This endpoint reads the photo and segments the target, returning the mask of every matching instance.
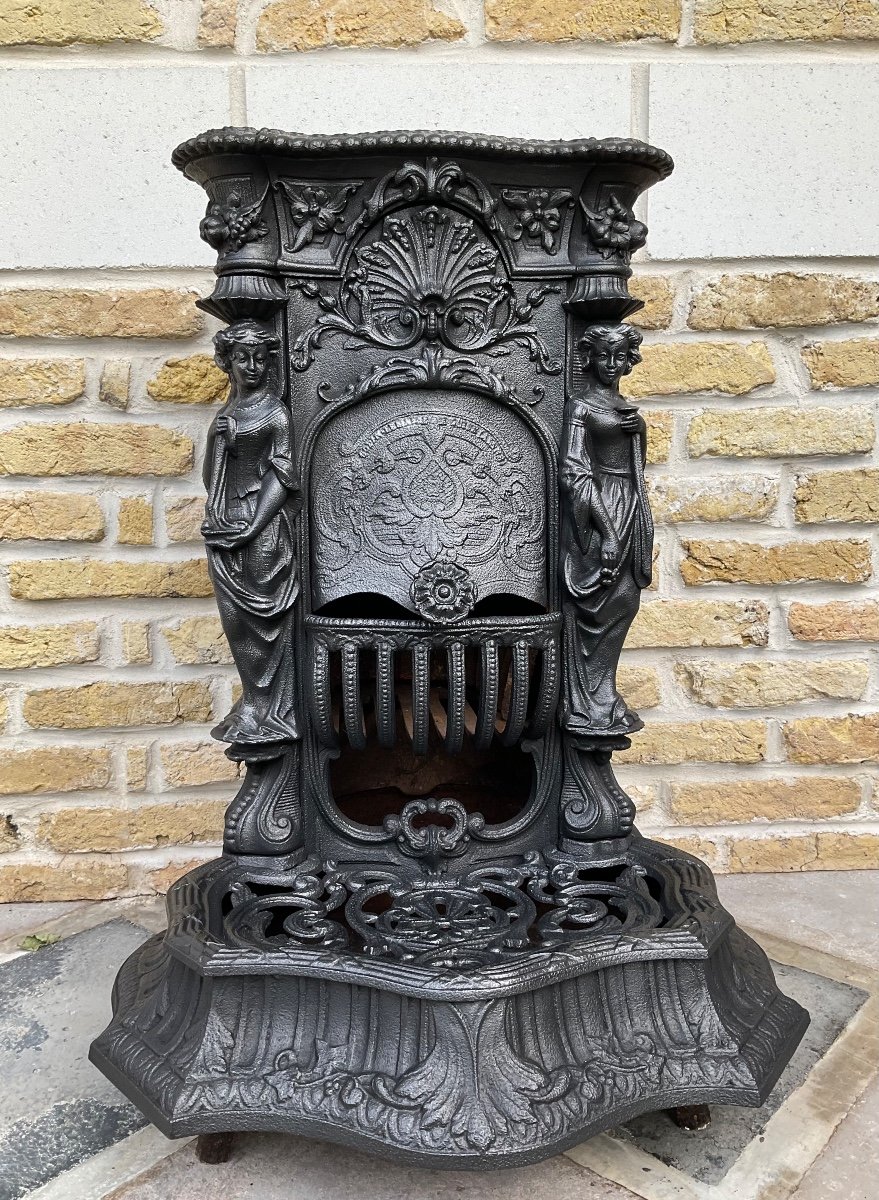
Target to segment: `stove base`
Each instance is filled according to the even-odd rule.
[[[778,991],[767,958],[719,906],[708,869],[687,855],[637,838],[632,857],[661,864],[668,880],[664,922],[657,928],[582,932],[554,945],[530,946],[472,965],[420,965],[347,950],[307,948],[275,938],[270,949],[224,943],[217,897],[241,869],[227,857],[189,874],[169,895],[169,932],[151,939],[125,963],[115,984],[113,1021],[91,1047],[91,1060],[169,1137],[250,1129],[286,1132],[336,1141],[424,1166],[484,1169],[533,1163],[645,1111],[708,1104],[761,1105],[809,1024],[805,1011]]]

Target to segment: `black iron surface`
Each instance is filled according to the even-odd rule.
[[[311,1133],[435,1165],[495,1166],[536,1160],[638,1112],[718,1102],[761,1104],[803,1032],[807,1015],[778,992],[765,958],[718,904],[709,870],[693,858],[638,836],[633,803],[615,780],[610,758],[642,724],[615,687],[619,653],[651,574],[653,531],[644,482],[646,424],[618,386],[639,359],[640,332],[623,320],[642,305],[629,295],[630,258],[648,232],[631,210],[641,192],[672,169],[664,152],[633,141],[538,143],[424,132],[316,139],[272,131],[217,130],[179,146],[173,161],[210,193],[201,236],[218,251],[217,284],[202,306],[228,324],[215,338],[217,363],[230,375],[229,397],[211,424],[204,466],[207,501],[203,531],[220,614],[241,679],[241,697],[214,732],[247,773],[227,814],[223,857],[187,875],[169,893],[169,930],[131,958],[117,980],[113,1023],[92,1046],[92,1058],[169,1135],[263,1128]]]

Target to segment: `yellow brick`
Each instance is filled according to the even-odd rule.
[[[846,471],[828,471],[798,477],[794,496],[796,521],[803,522],[843,521],[848,522],[879,522],[879,468]]]
[[[696,330],[741,330],[755,328],[825,325],[834,323],[862,321],[879,315],[879,282],[825,274],[802,274],[786,272],[770,275],[725,275],[705,286],[695,297],[690,308],[689,325]]]
[[[207,684],[200,682],[174,683],[121,683],[100,682],[76,687],[44,689],[27,693],[24,702],[24,719],[32,728],[56,728],[79,729],[157,725],[169,725],[184,721],[207,722],[211,716],[211,698]]]
[[[25,795],[102,789],[108,786],[111,777],[110,752],[104,748],[68,746],[50,746],[21,750],[4,750],[3,770],[0,774],[0,795]]]
[[[816,834],[819,869],[834,870],[876,869],[879,864],[879,835],[853,832],[849,833],[827,831]]]
[[[645,38],[655,38],[670,41],[677,41],[681,17],[681,0],[593,0],[592,4],[579,0],[555,0],[550,5],[539,0],[485,0],[485,32],[489,39],[501,41],[554,42],[576,40],[606,42],[630,41]]]
[[[759,408],[732,410],[705,410],[694,418],[688,431],[687,448],[690,456],[781,457],[800,455],[861,453],[872,449],[875,437],[874,421],[870,409],[865,406],[845,408]]]
[[[649,345],[642,349],[643,360],[630,375],[622,378],[620,391],[626,396],[637,399],[649,396],[662,396],[711,391],[740,396],[762,385],[774,382],[775,373],[767,347],[763,342],[740,343],[687,342]]]
[[[686,540],[681,543],[686,555],[680,566],[681,576],[687,585],[721,582],[764,584],[815,582],[855,583],[870,580],[872,572],[870,542],[848,539],[806,542],[792,542],[770,546],[747,542]]]
[[[626,318],[630,323],[644,329],[666,329],[671,323],[673,313],[674,291],[672,283],[666,277],[652,276],[635,276],[629,283],[629,292],[644,303],[644,308]]]
[[[429,0],[332,0],[317,4],[305,0],[275,0],[260,14],[256,34],[257,49],[261,51],[297,50],[302,51],[328,46],[358,46],[397,47],[418,44],[433,39],[456,40],[464,36],[466,29],[458,20],[435,8]]]
[[[661,703],[661,694],[658,674],[655,669],[651,668],[622,665],[619,669],[617,682],[619,690],[629,705],[636,710],[655,707]]]
[[[141,665],[148,664],[151,660],[151,653],[149,639],[149,623],[141,621],[127,621],[122,623],[121,636],[122,661],[128,665]]]
[[[825,819],[852,813],[860,806],[861,788],[857,779],[814,776],[764,780],[714,781],[670,784],[670,811],[672,818],[682,824],[696,826],[746,822],[758,819],[779,820]]]
[[[615,755],[620,762],[647,765],[666,765],[692,762],[754,763],[764,759],[766,749],[766,732],[764,722],[756,720],[731,721],[727,719],[676,723],[654,722],[641,731],[632,735],[632,747]]]
[[[81,397],[85,389],[85,365],[82,359],[13,359],[2,358],[0,362],[0,408],[10,407],[67,404]]]
[[[730,871],[735,873],[748,872],[780,872],[787,871],[875,869],[879,858],[879,835],[853,832],[822,832],[799,836],[766,838],[734,839],[731,844]]]
[[[130,364],[127,360],[112,359],[106,361],[102,370],[99,387],[99,400],[113,408],[120,410],[127,410],[129,402],[130,378]]]
[[[791,603],[788,615],[788,625],[791,633],[797,640],[812,641],[869,641],[879,642],[879,601],[851,602],[834,601],[822,604]]]
[[[713,870],[720,870],[723,859],[722,847],[717,841],[695,835],[676,835],[671,832],[664,832],[657,840],[674,847],[699,859]]]
[[[198,354],[189,357],[169,359],[147,384],[147,392],[154,401],[184,404],[209,404],[218,403],[227,397],[229,383],[228,376],[217,366],[210,355]]]
[[[699,477],[681,479],[670,476],[654,477],[648,480],[648,490],[654,517],[657,524],[695,521],[762,520],[771,515],[778,501],[778,483],[769,476],[726,475],[711,478]]]
[[[768,609],[764,603],[745,601],[712,601],[656,600],[642,606],[630,630],[626,643],[627,648],[676,648],[706,646],[765,646],[768,641]]]
[[[227,800],[201,800],[149,805],[131,809],[103,807],[83,807],[66,809],[44,814],[40,818],[37,835],[39,841],[62,853],[98,851],[102,852],[159,846],[218,841],[222,838],[223,820]]]
[[[810,717],[789,721],[784,725],[783,734],[789,760],[802,764],[839,763],[866,763],[879,762],[879,712],[867,715],[849,715],[841,717]]]
[[[104,516],[95,497],[69,492],[26,491],[11,493],[0,493],[0,540],[7,541],[23,540],[98,541],[104,537]]]
[[[117,541],[121,544],[148,545],[152,543],[153,509],[151,501],[144,497],[127,497],[120,500],[118,519]]]
[[[813,388],[857,388],[879,385],[879,339],[862,338],[810,344],[803,349],[802,356],[807,367]]]
[[[199,742],[195,743],[165,743],[160,748],[160,756],[166,788],[184,788],[239,780],[238,766],[226,757],[220,744],[216,742]]]
[[[16,560],[8,565],[10,592],[14,598],[31,600],[54,599],[206,597],[213,594],[204,558],[173,562],[125,562],[84,559]]]
[[[163,25],[155,9],[143,0],[41,0],[35,3],[24,0],[7,0],[0,11],[0,45],[69,45],[75,43],[99,44],[117,41],[128,42],[152,41],[163,32]]]
[[[8,864],[0,867],[0,903],[111,899],[123,893],[127,887],[127,870],[123,864],[94,856],[88,859],[70,860],[60,862],[35,862]]]
[[[173,542],[201,541],[200,529],[205,515],[205,496],[186,496],[170,500],[166,503],[165,518],[168,538]]]
[[[204,664],[227,664],[232,662],[232,656],[218,617],[194,617],[182,620],[175,625],[162,627],[162,632],[175,663],[187,665]]]
[[[697,702],[715,707],[761,707],[787,704],[805,700],[842,699],[856,700],[862,697],[867,686],[869,675],[869,663],[856,660],[800,660],[789,661],[762,660],[758,662],[734,663],[716,660],[688,661],[678,664],[675,669],[678,680]]]
[[[198,32],[198,45],[207,48],[234,47],[237,19],[238,0],[202,0]]]
[[[5,727],[8,716],[8,700],[6,695],[0,693],[0,733],[5,732]]]
[[[189,872],[204,863],[211,854],[207,854],[204,858],[189,859],[183,862],[175,861],[159,869],[147,872],[144,878],[148,888],[161,895],[166,894],[172,885]],[[139,888],[138,891],[144,890]]]
[[[879,7],[874,0],[775,0],[770,3],[763,0],[696,0],[694,34],[697,44],[736,44],[761,41],[808,40],[813,41],[879,39]]]
[[[0,626],[0,669],[15,669],[83,663],[96,661],[99,654],[99,642],[98,627],[94,622],[80,621],[62,625]]]
[[[38,476],[104,475],[110,476],[177,475],[189,472],[193,462],[193,442],[185,435],[158,425],[136,424],[104,424],[93,422],[18,425],[0,432],[0,474]]]
[[[140,791],[146,788],[148,767],[148,756],[146,747],[129,747],[126,751],[126,787],[128,791]]]
[[[8,853],[18,849],[20,842],[18,828],[14,823],[9,815],[0,816],[0,853]]]
[[[643,414],[647,425],[647,462],[651,465],[663,464],[668,460],[673,430],[673,416],[670,412],[648,411]]]
[[[202,329],[202,319],[194,304],[199,294],[185,289],[119,289],[9,288],[0,290],[0,335],[27,337],[111,337],[138,338],[188,338]]]

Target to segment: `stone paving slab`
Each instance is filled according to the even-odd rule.
[[[216,1167],[197,1162],[192,1146],[178,1153],[138,1179],[110,1193],[105,1200],[231,1200],[457,1200],[468,1197],[478,1200],[634,1200],[630,1191],[558,1157],[533,1166],[483,1173],[460,1171],[432,1171],[406,1167],[344,1148],[286,1135],[237,1135],[231,1162]]]
[[[88,1044],[110,1018],[110,980],[121,962],[149,936],[143,928],[123,920],[114,920],[30,953],[22,954],[0,966],[0,1050],[4,1061],[3,1086],[0,1092],[0,1200],[15,1200],[107,1146],[122,1139],[147,1122],[87,1061]]]
[[[837,1129],[824,1151],[794,1194],[794,1200],[876,1200],[879,1195],[879,1093],[879,1079],[875,1079],[867,1088],[848,1116]]]
[[[810,947],[842,959],[879,970],[879,870],[804,872],[806,873],[718,876],[716,881],[721,902],[743,927]]]

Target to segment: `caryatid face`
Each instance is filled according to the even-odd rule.
[[[236,385],[245,390],[252,390],[262,383],[266,375],[269,359],[269,351],[265,343],[250,343],[240,342],[233,345],[228,356],[229,372]]]
[[[627,340],[623,338],[604,338],[596,344],[592,344],[589,348],[591,352],[591,367],[598,380],[606,386],[614,386],[628,369],[629,347]]]

